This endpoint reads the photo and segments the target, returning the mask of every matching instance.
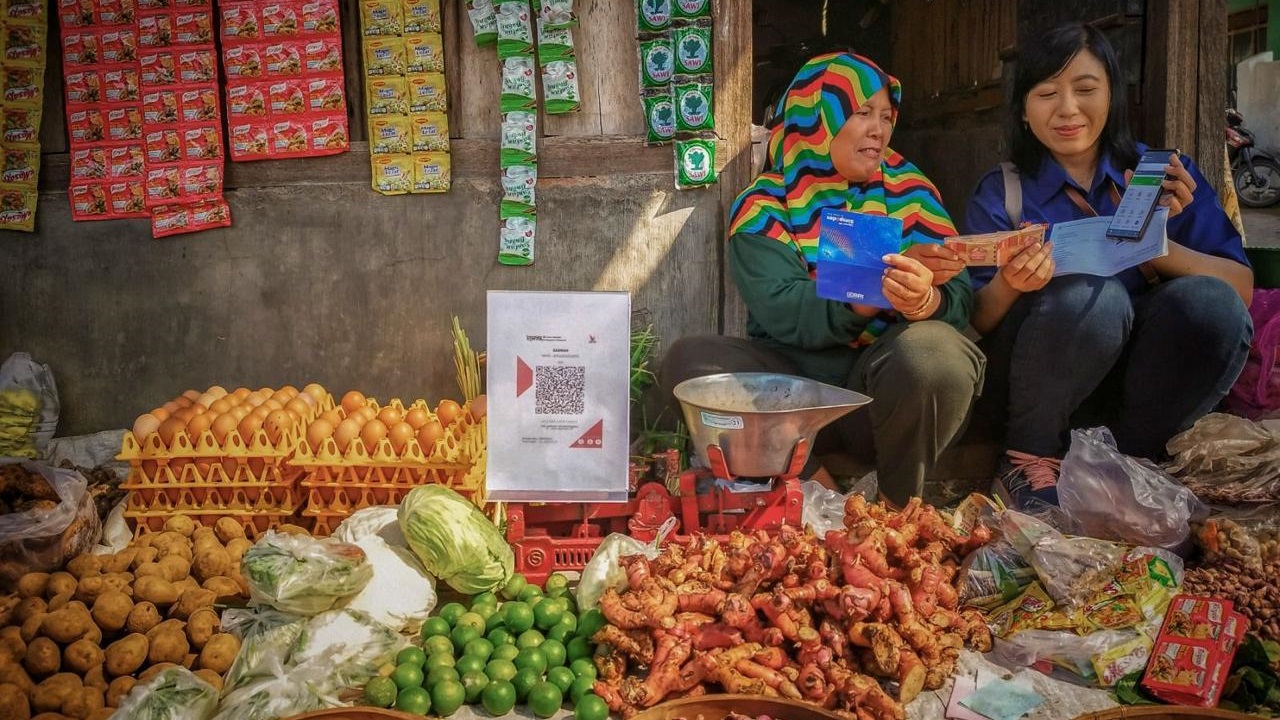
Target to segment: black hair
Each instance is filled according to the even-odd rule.
[[[1094,26],[1079,22],[1060,25],[1044,33],[1028,46],[1020,48],[1013,87],[1013,101],[1009,107],[1008,125],[1012,160],[1022,174],[1032,175],[1038,172],[1048,149],[1036,138],[1023,118],[1027,96],[1036,85],[1060,73],[1081,50],[1088,50],[1104,64],[1110,90],[1110,104],[1107,118],[1100,140],[1100,152],[1111,156],[1113,165],[1118,168],[1133,168],[1140,156],[1129,126],[1125,85],[1114,49],[1104,34]]]

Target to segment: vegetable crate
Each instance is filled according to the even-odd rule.
[[[409,438],[398,453],[389,438],[383,437],[370,454],[358,437],[342,453],[333,437],[324,438],[315,452],[304,438],[297,443],[291,464],[305,472],[301,482],[306,504],[303,515],[315,519],[311,531],[318,536],[328,536],[345,517],[364,507],[398,504],[409,491],[424,484],[440,484],[452,489],[482,507],[484,503],[484,487],[486,434],[485,423],[472,418],[467,406],[429,450],[425,451],[416,438]],[[406,410],[400,400],[394,398],[390,405]],[[417,400],[409,408],[426,407],[425,401]],[[376,403],[370,400],[370,407],[377,409]]]
[[[793,476],[775,478],[771,487],[758,492],[735,492],[716,486],[699,495],[698,484],[714,480],[714,474],[705,468],[678,471],[678,453],[672,449],[656,457],[664,479],[641,481],[627,503],[604,503],[508,504],[506,537],[515,554],[516,569],[532,582],[541,583],[551,572],[583,569],[607,534],[618,532],[646,542],[654,540],[660,527],[670,518],[677,518],[675,536],[701,535],[725,536],[735,530],[769,529],[784,525],[801,526],[803,497],[798,479]]]

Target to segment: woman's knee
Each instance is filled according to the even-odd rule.
[[[1187,276],[1174,279],[1155,291],[1160,293],[1156,311],[1168,315],[1170,321],[1177,323],[1190,336],[1204,339],[1213,338],[1223,342],[1248,344],[1251,339],[1253,330],[1252,323],[1248,310],[1234,288],[1220,278],[1205,276]]]
[[[882,377],[889,382],[907,385],[931,395],[943,394],[971,398],[980,392],[985,374],[986,358],[976,345],[950,326],[937,320],[914,323],[893,340],[895,346],[889,356]]]
[[[1036,314],[1043,316],[1051,316],[1056,320],[1068,320],[1083,324],[1100,323],[1122,323],[1127,326],[1132,322],[1133,306],[1126,287],[1118,279],[1079,275],[1069,275],[1055,278],[1041,291],[1032,297]]]

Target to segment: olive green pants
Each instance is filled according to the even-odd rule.
[[[964,433],[975,397],[981,393],[986,361],[979,348],[950,326],[937,320],[895,324],[870,347],[850,349],[852,368],[844,387],[870,396],[874,402],[835,421],[818,434],[816,452],[842,450],[868,460],[874,458],[881,495],[899,507],[911,497],[921,495],[925,479],[945,449]],[[666,405],[662,416],[672,422],[682,415],[671,389],[686,379],[724,372],[767,372],[803,375],[788,354],[759,340],[713,335],[682,337],[666,351],[659,375],[660,401]],[[805,475],[817,468],[812,456]]]

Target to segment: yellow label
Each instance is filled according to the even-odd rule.
[[[447,114],[439,112],[415,114],[411,117],[413,152],[449,152],[449,130]]]
[[[411,113],[428,112],[442,112],[447,111],[448,104],[446,94],[444,75],[439,73],[425,73],[408,76],[409,92],[409,109]]]
[[[402,9],[398,0],[363,0],[360,4],[361,13],[362,31],[365,36],[397,36],[403,33],[402,20]]]
[[[451,173],[450,156],[446,153],[418,153],[413,155],[414,176],[413,193],[426,193],[447,192],[451,185]]]
[[[369,136],[370,150],[371,154],[401,154],[410,152],[411,142],[411,124],[408,116],[398,115],[389,115],[373,118],[370,123]]]
[[[436,32],[424,34],[405,36],[406,72],[410,74],[432,72],[441,74],[444,70],[444,57],[442,36]]]
[[[392,75],[402,75],[405,71],[405,49],[403,37],[372,37],[365,39],[365,61],[366,75],[372,77]]]
[[[0,229],[15,230],[30,232],[34,230],[35,215],[38,195],[35,191],[18,186],[0,185]]]
[[[402,75],[367,79],[366,92],[369,116],[375,116],[395,114],[403,115],[408,114],[408,82]]]
[[[372,176],[372,185],[374,190],[382,194],[391,195],[405,194],[411,191],[414,184],[414,162],[412,156],[406,155],[383,155],[381,156],[371,156]]]
[[[440,33],[442,28],[441,19],[440,0],[403,0],[404,34],[417,33]]]

